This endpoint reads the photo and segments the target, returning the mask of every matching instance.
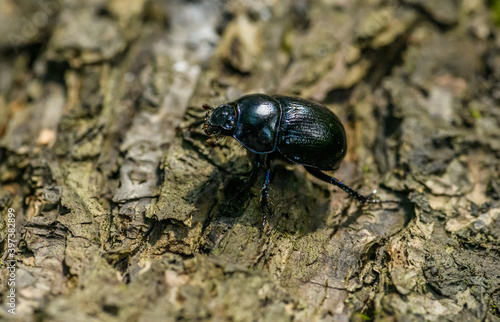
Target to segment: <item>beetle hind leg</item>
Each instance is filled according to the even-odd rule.
[[[346,185],[339,180],[334,177],[329,176],[317,169],[308,167],[304,167],[308,172],[317,178],[323,181],[337,186],[343,190],[347,193],[353,198],[362,204],[366,204],[370,203],[374,204],[387,203],[395,203],[399,202],[395,200],[383,200],[373,199],[372,196],[374,195],[375,191],[371,194],[367,196],[361,194],[355,190]]]

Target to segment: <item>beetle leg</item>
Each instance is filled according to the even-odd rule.
[[[268,202],[269,200],[269,186],[270,182],[271,164],[271,159],[267,155],[264,162],[266,173],[263,186],[261,190],[261,197],[260,195],[261,206],[263,218],[263,222],[262,224],[264,228],[266,221],[266,211],[271,212],[269,206]]]
[[[247,199],[248,194],[252,193],[252,188],[255,184],[260,173],[260,168],[254,165],[249,173],[248,179],[244,182],[242,187],[231,197],[226,206],[232,206],[236,205],[240,209],[243,202],[243,199]]]
[[[367,196],[362,195],[355,190],[346,185],[339,180],[333,177],[327,175],[321,171],[315,168],[305,167],[307,171],[317,178],[328,183],[335,185],[339,187],[347,193],[353,198],[362,204],[372,203],[376,204],[383,203],[395,203],[399,202],[395,200],[384,200],[372,199],[371,197],[373,193]]]

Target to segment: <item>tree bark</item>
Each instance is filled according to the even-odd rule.
[[[0,192],[2,267],[1,279],[2,317],[20,321],[159,320],[286,321],[441,320],[500,321],[500,84],[500,35],[495,2],[447,0],[353,1],[135,0],[78,2],[53,0],[23,4],[8,0],[0,4]],[[323,103],[340,117],[346,129],[349,152],[334,176],[366,195],[375,189],[380,200],[397,199],[400,203],[361,206],[339,189],[314,178],[298,165],[273,163],[270,195],[272,212],[263,228],[259,197],[263,174],[251,185],[251,167],[245,150],[234,140],[223,140],[214,148],[208,146],[200,124],[204,117],[203,104],[215,105],[254,92],[300,96]],[[15,287],[9,285],[11,259],[15,262]],[[15,291],[15,315],[8,312],[12,287]],[[16,237],[9,235],[9,218],[15,218]]]

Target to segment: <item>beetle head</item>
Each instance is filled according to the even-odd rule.
[[[207,113],[205,119],[204,130],[207,135],[218,135],[231,136],[234,132],[236,125],[236,111],[232,104],[224,104],[214,109],[210,109]]]

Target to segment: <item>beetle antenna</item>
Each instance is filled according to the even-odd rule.
[[[339,180],[333,177],[327,175],[319,170],[308,167],[304,167],[307,171],[317,178],[321,180],[337,186],[343,190],[347,193],[353,198],[362,204],[366,204],[370,203],[370,204],[393,203],[400,203],[396,200],[380,200],[371,198],[376,192],[376,190],[373,191],[371,195],[365,196],[359,193],[355,190],[346,185]]]

